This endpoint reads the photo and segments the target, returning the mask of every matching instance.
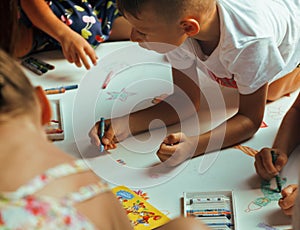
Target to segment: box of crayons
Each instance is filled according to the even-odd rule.
[[[49,140],[54,141],[64,140],[64,130],[63,123],[62,112],[61,107],[60,100],[50,100],[50,104],[52,112],[52,116],[50,122],[45,126],[45,130],[48,138]]]
[[[48,70],[52,70],[56,67],[54,65],[47,63],[39,59],[32,57],[26,57],[26,58],[22,60],[21,64],[36,74],[39,75],[45,74]]]
[[[235,205],[232,191],[215,191],[211,192],[184,192],[183,197],[183,206],[184,216],[194,217],[200,220],[207,225],[212,229],[225,230],[232,230],[237,229],[236,220],[235,209]]]

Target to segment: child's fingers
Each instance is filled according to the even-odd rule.
[[[157,151],[157,155],[159,159],[163,162],[166,162],[167,165],[173,167],[183,162],[182,154],[180,154],[179,150],[179,146],[182,144],[177,142],[177,144],[171,145],[166,144],[163,142],[160,146],[159,150]]]
[[[275,163],[275,168],[279,171],[281,171],[284,166],[286,165],[287,161],[288,160],[286,155],[285,154],[282,154],[278,155],[278,156]]]
[[[160,154],[169,155],[173,154],[176,150],[177,147],[175,143],[175,145],[171,144],[172,145],[166,144],[163,142],[163,144],[162,142],[158,151]]]
[[[82,65],[81,61],[81,57],[76,53],[75,54],[75,58],[74,62],[77,67],[81,67]]]
[[[115,143],[110,143],[106,145],[104,145],[104,149],[107,150],[115,149],[117,147]]]
[[[264,152],[260,155],[261,157],[263,166],[268,174],[272,175],[273,177],[278,174],[278,172],[274,165],[272,160],[272,156],[270,151],[266,151]]]
[[[160,147],[157,152],[157,155],[162,162],[166,161],[171,155],[172,157],[172,155],[175,151],[176,150],[176,146],[167,144],[163,142],[164,143],[161,143]]]
[[[283,198],[280,199],[278,203],[279,205],[286,215],[290,215],[292,214],[292,210],[293,206],[294,206],[298,191],[297,189],[297,185],[290,185],[288,186],[282,190],[282,194]]]
[[[109,124],[107,130],[106,130],[103,138],[102,139],[102,143],[105,145],[109,145],[113,143],[114,143],[115,133],[111,125],[112,124]]]
[[[93,48],[89,46],[88,48],[85,48],[85,52],[86,54],[90,59],[94,66],[95,65],[97,64],[97,60],[98,58],[96,54],[94,49]]]
[[[162,162],[166,161],[169,157],[170,156],[163,154],[159,154],[161,153],[157,152],[157,155],[160,161]]]
[[[163,154],[159,152],[157,152],[157,155],[161,162],[166,162],[168,166],[174,166],[178,164],[180,164],[176,161],[177,160],[171,157],[174,155],[170,154]]]
[[[282,190],[281,193],[283,198],[284,198],[291,195],[297,188],[297,185],[293,184],[291,185],[289,185]]]
[[[74,59],[72,55],[70,54],[72,53],[64,52],[64,54],[65,58],[69,61],[67,62],[74,63]]]
[[[90,65],[86,56],[85,50],[83,49],[79,49],[77,54],[79,57],[81,61],[87,70],[91,69],[90,68]]]
[[[280,199],[278,202],[278,204],[285,215],[292,215],[293,211],[294,204],[295,202],[294,197],[290,197],[290,196],[283,199]]]
[[[291,184],[289,185],[282,190],[281,193],[282,197],[285,198],[285,197],[290,196],[293,194],[294,195],[296,194],[297,196],[298,190],[298,185],[296,184]]]
[[[68,55],[71,61],[69,62],[74,63],[77,65],[76,62],[78,62],[78,56],[77,56],[75,48],[73,49],[70,48],[67,52],[68,52]]]
[[[182,133],[174,133],[169,135],[164,139],[163,143],[164,142],[167,145],[173,145],[179,143],[182,138]]]
[[[97,146],[100,146],[101,142],[100,144],[99,134],[98,136],[98,131],[99,123],[97,122],[91,130],[90,129],[89,136],[91,140],[91,143]]]
[[[256,154],[255,159],[254,165],[257,173],[259,176],[267,180],[271,179],[271,177],[267,172],[265,169],[263,164],[260,155]]]

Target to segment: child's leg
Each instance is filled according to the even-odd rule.
[[[283,77],[275,81],[269,85],[267,99],[269,101],[274,101],[280,98],[285,95],[290,93],[300,88],[300,65],[298,65],[294,70]]]

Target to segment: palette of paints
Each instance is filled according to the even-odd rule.
[[[225,230],[230,230],[237,229],[236,224],[235,212],[235,208],[232,191],[216,191],[212,192],[184,192],[183,199],[184,212],[184,216],[188,216],[197,218],[207,225],[212,229]]]
[[[60,100],[50,100],[50,103],[52,112],[52,116],[50,121],[45,127],[45,129],[48,139],[54,141],[64,140],[64,134],[63,123]]]

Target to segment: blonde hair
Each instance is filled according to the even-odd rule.
[[[36,101],[35,90],[32,85],[19,66],[19,64],[11,57],[7,53],[0,49],[0,122],[7,120],[7,117],[13,117],[31,112],[36,106]]]
[[[215,5],[215,0],[158,0],[117,0],[117,5],[119,10],[122,14],[127,13],[135,17],[135,18],[139,18],[139,15],[146,6],[152,6],[153,10],[157,16],[163,18],[167,23],[173,20],[178,19],[183,15],[190,14],[195,12],[200,13],[205,13],[211,10],[211,6]]]

